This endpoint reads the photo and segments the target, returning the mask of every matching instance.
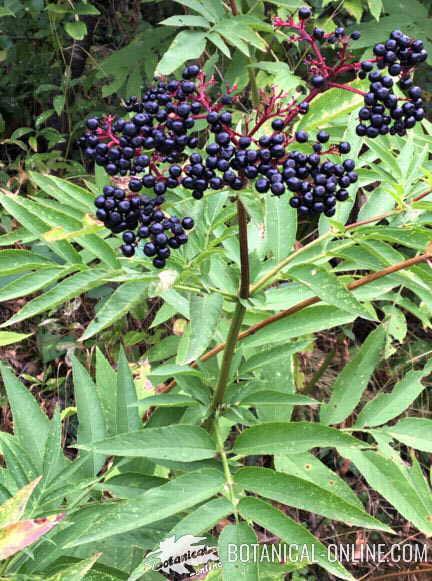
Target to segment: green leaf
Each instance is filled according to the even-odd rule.
[[[167,26],[183,27],[199,27],[210,28],[210,23],[204,18],[200,16],[192,15],[175,15],[177,16],[172,16],[159,23]]]
[[[338,424],[348,417],[352,412],[360,401],[362,394],[382,356],[386,338],[386,332],[383,326],[381,325],[368,335],[367,339],[363,343],[349,362],[338,376],[332,387],[332,394],[329,403],[320,407],[320,421],[325,424]]]
[[[174,0],[178,3],[191,9],[200,14],[209,20],[215,21],[214,15],[216,14],[223,17],[223,13],[219,7],[217,9],[213,4],[218,4],[210,0],[210,2],[203,0],[202,2],[199,0]]]
[[[383,424],[402,414],[423,391],[426,387],[421,382],[422,378],[428,375],[430,367],[429,364],[426,369],[418,371],[412,370],[407,373],[404,378],[395,385],[391,393],[380,393],[373,399],[366,403],[359,415],[355,424],[355,427],[359,428],[367,426],[375,427]]]
[[[229,47],[228,47],[223,39],[218,33],[214,32],[210,32],[205,36],[217,47],[227,58],[231,59],[231,53]]]
[[[60,202],[73,207],[83,208],[83,212],[87,211],[94,214],[94,195],[89,191],[66,180],[53,176],[44,175],[36,172],[30,172],[30,178],[35,184],[48,194],[56,199]]]
[[[251,527],[245,522],[234,524],[226,525],[219,536],[218,547],[218,551],[219,557],[223,565],[222,577],[224,581],[230,581],[237,578],[246,581],[258,581],[258,563],[252,559],[245,561],[239,559],[235,561],[231,560],[232,551],[238,552],[241,546],[250,545],[257,545],[257,538],[255,533]]]
[[[96,554],[88,558],[77,563],[73,564],[49,577],[47,577],[46,581],[79,581],[86,578],[88,573],[92,568],[95,563],[102,555],[102,553],[96,553]],[[95,580],[97,580],[99,576],[94,576]],[[103,577],[101,577],[101,581],[102,581]]]
[[[79,445],[90,445],[104,438],[105,434],[105,426],[104,419],[100,403],[97,396],[96,387],[87,371],[74,355],[72,363],[74,382],[74,390],[79,424],[78,431],[77,441]],[[89,457],[88,468],[88,476],[92,477],[96,475],[102,467],[105,461],[105,457],[91,452],[85,454]]]
[[[203,296],[195,295],[192,297],[190,307],[190,326],[191,328],[187,352],[181,361],[176,362],[180,364],[187,364],[197,359],[207,348],[214,336],[215,331],[220,320],[223,304],[223,296],[216,294],[207,294]]]
[[[294,73],[289,64],[281,61],[274,62],[270,61],[261,61],[248,66],[252,68],[257,68],[264,71],[272,76],[271,83],[277,86],[279,90],[287,91],[291,91],[297,87],[303,85],[304,81]],[[295,222],[297,216],[294,213]],[[290,206],[286,207],[290,209]]]
[[[367,319],[375,319],[370,310],[360,303],[333,272],[329,271],[325,267],[311,264],[303,264],[294,267],[289,270],[289,276],[293,278],[311,290],[325,302],[349,313],[356,313],[357,315]]]
[[[116,420],[115,433],[118,434],[139,430],[142,424],[137,408],[132,406],[137,404],[137,397],[135,385],[123,347],[120,348],[118,361],[116,407]]]
[[[58,95],[54,97],[53,101],[53,105],[56,112],[58,116],[60,116],[64,109],[65,103],[65,95]]]
[[[130,457],[148,457],[183,462],[196,461],[215,457],[216,452],[214,443],[206,431],[198,426],[184,425],[174,425],[157,428],[147,428],[139,431],[122,434],[100,441],[93,441],[92,445],[85,448],[107,455]]]
[[[120,319],[133,309],[137,304],[142,302],[148,291],[148,281],[131,281],[123,284],[116,289],[99,310],[96,316],[87,327],[84,333],[80,338],[80,341],[84,341],[98,333]]]
[[[80,14],[78,15],[83,15],[96,16],[100,14],[100,12],[97,7],[91,4],[89,4],[86,0],[82,2],[75,6],[76,13]]]
[[[251,520],[263,528],[269,531],[290,545],[299,547],[299,560],[303,557],[305,560],[305,564],[315,562],[332,574],[339,578],[355,581],[354,579],[344,567],[339,563],[329,559],[327,548],[302,525],[297,523],[292,519],[265,501],[250,497],[241,498],[238,508],[242,516],[247,520]]]
[[[288,256],[291,252],[295,240],[297,229],[297,213],[295,209],[276,196],[270,196],[266,198],[265,207],[266,207],[265,222],[266,245],[268,252],[272,253],[276,261],[279,262]]]
[[[363,101],[363,97],[355,93],[341,89],[333,88],[320,94],[311,102],[308,114],[302,117],[297,126],[298,129],[304,129],[312,131],[319,127],[328,127],[331,122],[347,115],[355,109],[359,107]],[[364,81],[355,81],[347,85],[356,88],[364,88]]]
[[[27,250],[13,249],[8,250],[0,250],[0,271],[2,276],[4,276],[34,269],[46,267],[46,268],[55,266],[53,262],[44,257]]]
[[[240,373],[245,374],[263,367],[277,367],[279,362],[282,360],[287,360],[292,354],[303,351],[310,345],[310,340],[305,340],[272,347],[258,352],[254,349],[252,356],[248,358],[246,362],[240,367]]]
[[[243,41],[263,52],[267,50],[268,46],[266,42],[251,26],[252,22],[247,16],[227,16],[215,25],[215,31],[221,34],[225,39],[229,43],[240,48],[238,42]]]
[[[84,509],[74,514],[74,521],[68,530],[68,541],[65,548],[69,548],[109,537],[142,527],[180,513],[197,504],[204,502],[220,492],[225,483],[223,475],[218,470],[210,469],[205,469],[200,471],[187,473],[159,487],[150,489],[139,497],[130,501]]]
[[[10,138],[12,140],[16,140],[30,133],[34,132],[34,129],[30,127],[20,127],[13,132]]]
[[[383,10],[383,7],[382,0],[368,0],[368,3],[369,9],[374,18],[378,21]]]
[[[57,407],[50,422],[50,430],[47,437],[43,460],[42,472],[44,476],[43,485],[45,488],[50,485],[60,472],[62,472],[68,467],[68,462],[63,453],[62,430],[62,426],[61,415]]]
[[[422,468],[419,462],[416,457],[414,452],[411,452],[412,467],[409,471],[409,477],[411,481],[414,488],[421,499],[429,514],[432,514],[432,497],[430,485],[427,479],[423,473]]]
[[[385,433],[390,435],[407,446],[426,452],[432,452],[432,420],[421,418],[409,417],[401,420],[393,426],[384,428]]]
[[[0,347],[1,347],[22,341],[27,338],[31,336],[33,333],[26,334],[13,332],[0,331]]]
[[[48,291],[25,304],[23,308],[10,319],[0,326],[8,326],[29,318],[48,310],[52,310],[69,300],[86,292],[91,289],[101,285],[105,277],[107,272],[100,269],[92,269],[83,271],[69,277],[56,285]]]
[[[263,406],[281,406],[304,405],[319,405],[320,402],[312,398],[298,394],[287,394],[275,391],[266,391],[262,390],[240,399],[238,402],[233,402],[240,407]]]
[[[96,360],[95,364],[96,370],[96,387],[98,396],[105,420],[106,430],[106,435],[115,435],[117,432],[116,420],[117,412],[117,375],[100,349],[96,346]]]
[[[0,194],[0,202],[8,213],[14,217],[17,221],[38,238],[43,234],[51,228],[37,215],[29,211],[26,207],[26,200],[22,200],[17,196]],[[47,243],[50,248],[58,255],[68,262],[74,264],[78,264],[82,263],[82,259],[76,249],[67,241],[60,241],[58,242]]]
[[[390,459],[385,457],[380,452],[351,450],[343,449],[343,455],[354,463],[357,468],[367,481],[370,487],[374,489],[392,504],[400,514],[410,521],[427,536],[432,535],[432,523],[430,519],[430,515],[416,492],[407,476],[406,469],[401,465]]]
[[[73,22],[69,22],[65,23],[65,29],[69,36],[76,40],[83,40],[87,33],[87,27],[85,23],[79,20]]]
[[[249,347],[255,347],[259,345],[266,345],[270,343],[281,343],[293,338],[295,338],[348,323],[355,319],[355,314],[349,314],[331,306],[325,305],[314,305],[314,306],[304,309],[278,321],[260,330],[260,332],[253,335],[244,340],[243,344]]]
[[[22,448],[30,453],[35,464],[40,468],[42,463],[46,441],[50,428],[49,421],[47,417],[41,410],[37,401],[27,389],[4,364],[0,364],[0,369],[6,390],[9,404],[11,408],[14,424],[14,432],[17,439]]]
[[[167,75],[171,74],[187,60],[198,59],[204,51],[206,46],[206,33],[190,31],[182,31],[177,35],[168,49],[164,54],[157,67],[158,74]]]
[[[299,454],[275,456],[275,469],[279,472],[293,475],[312,482],[320,487],[330,491],[334,494],[358,508],[363,509],[363,506],[357,496],[344,480],[334,472],[327,467],[321,460],[312,453],[308,452]]]
[[[6,301],[33,293],[56,282],[60,277],[71,273],[73,268],[58,267],[56,268],[46,268],[20,276],[4,286],[0,290],[0,302]]]
[[[160,407],[196,407],[198,404],[198,402],[189,396],[173,394],[161,394],[159,395],[150,396],[144,399],[139,401],[136,405],[151,407],[151,406]]]
[[[304,422],[276,422],[252,426],[239,435],[234,446],[234,453],[243,456],[247,455],[296,453],[309,450],[314,447],[365,447],[364,443],[347,434],[341,432],[336,429],[321,425]]]
[[[347,502],[332,492],[309,481],[295,476],[277,472],[271,469],[251,467],[239,470],[235,476],[235,482],[246,490],[289,506],[319,514],[328,518],[344,522],[350,525],[392,532],[390,528],[368,514],[363,510]]]
[[[362,0],[345,0],[344,4],[344,8],[355,18],[357,22],[360,22],[363,12],[363,5]]]

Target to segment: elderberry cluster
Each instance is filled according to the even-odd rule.
[[[103,166],[109,175],[135,175],[143,172],[151,165],[151,156],[144,152],[151,151],[157,155],[159,161],[172,163],[180,159],[186,147],[196,148],[198,141],[197,137],[187,134],[195,125],[194,115],[201,113],[202,105],[192,97],[196,92],[196,85],[193,80],[201,71],[197,65],[190,65],[183,70],[183,80],[159,81],[144,92],[141,98],[131,97],[125,103],[127,111],[136,113],[131,119],[109,117],[88,119],[86,123],[88,131],[79,139],[79,145],[83,148],[85,156],[95,160],[96,164]],[[162,194],[169,187],[175,187],[178,183],[172,179],[167,184],[165,180],[147,179],[144,187],[155,188],[155,194]]]
[[[389,133],[404,136],[407,130],[414,127],[416,123],[424,118],[425,114],[423,107],[422,92],[421,88],[415,85],[409,74],[411,69],[427,59],[428,54],[421,40],[412,39],[398,30],[394,30],[385,43],[377,43],[374,47],[373,51],[376,57],[376,63],[369,61],[363,61],[360,65],[359,77],[363,79],[367,77],[370,82],[369,92],[364,96],[365,106],[360,109],[359,114],[360,123],[356,129],[358,135],[372,138]],[[394,82],[393,78],[400,75],[399,86],[407,98],[401,101],[394,93]],[[387,68],[389,75],[379,72]]]
[[[258,192],[266,192],[270,190],[273,195],[279,196],[285,193],[286,189],[294,193],[290,200],[290,205],[298,210],[299,214],[305,216],[311,216],[322,213],[329,217],[334,215],[337,201],[345,201],[349,196],[347,189],[351,183],[357,182],[358,176],[354,171],[355,163],[352,159],[346,159],[342,164],[334,163],[329,160],[321,161],[321,156],[326,153],[348,154],[351,148],[349,142],[342,142],[337,146],[333,146],[323,153],[323,144],[329,142],[330,136],[326,131],[320,131],[316,136],[317,141],[312,144],[312,153],[308,154],[295,150],[289,151],[282,161],[282,167],[272,166],[264,171],[264,176],[258,179],[255,185]],[[307,132],[301,130],[296,133],[295,137],[297,142],[306,143],[309,138]]]
[[[125,190],[109,185],[104,187],[103,194],[95,199],[96,217],[100,220],[114,233],[122,233],[123,243],[121,250],[125,257],[131,257],[135,254],[135,250],[141,240],[150,239],[143,245],[143,251],[146,256],[153,258],[153,265],[158,268],[164,268],[167,260],[171,253],[171,249],[177,249],[188,241],[188,237],[184,230],[190,230],[195,225],[192,218],[186,217],[181,220],[175,216],[166,216],[161,209],[161,205],[164,201],[164,196],[157,196],[151,200],[148,196],[137,196],[127,197]]]

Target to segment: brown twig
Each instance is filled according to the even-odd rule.
[[[352,290],[399,271],[432,259],[432,250],[425,253],[388,267],[380,271],[365,276],[347,285],[347,289]],[[316,296],[299,302],[288,309],[279,312],[253,325],[238,335],[237,341],[240,341],[254,334],[261,329],[269,325],[301,310],[305,308],[313,305],[321,301],[320,297]],[[200,357],[199,361],[195,361],[191,363],[191,367],[197,368],[199,363],[203,363],[220,352],[225,348],[226,343],[220,343]],[[158,393],[164,393],[170,391],[176,384],[177,381],[173,380],[167,384],[163,384],[158,387]]]
[[[432,567],[427,567],[429,568],[411,570],[407,570],[389,573],[382,575],[376,576],[370,579],[370,581],[381,581],[387,579],[395,578],[404,576],[413,575],[420,575],[426,573],[432,573]]]
[[[432,190],[429,190],[419,195],[414,198],[413,197],[412,203],[419,201],[428,195],[432,193]]]
[[[235,16],[239,15],[239,11],[237,5],[236,0],[229,0],[229,2],[232,14]]]

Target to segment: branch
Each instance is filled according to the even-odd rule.
[[[247,214],[244,206],[239,197],[237,197],[237,206],[239,229],[240,258],[241,264],[241,278],[239,296],[244,299],[249,298],[250,276],[248,248],[247,225]]]
[[[372,273],[347,285],[348,290],[353,290],[396,272],[427,261],[432,259],[432,248],[422,254],[391,266],[378,272]],[[275,314],[252,326],[239,334],[237,340],[240,341],[252,335],[261,329],[273,323],[308,307],[320,302],[322,300],[317,296],[299,302],[288,309]],[[199,363],[203,363],[226,348],[227,343],[220,343],[199,358],[199,361],[191,362],[191,367],[197,368]],[[158,393],[164,393],[169,391],[176,385],[176,381],[173,380],[167,384],[163,384],[157,388]]]
[[[236,0],[229,0],[229,2],[232,14],[235,16],[239,15],[239,13],[237,5]]]

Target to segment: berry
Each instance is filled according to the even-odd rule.
[[[311,11],[309,7],[301,7],[299,10],[298,14],[300,19],[303,20],[309,19],[311,15]]]
[[[182,221],[182,226],[187,230],[193,229],[194,223],[193,219],[189,217],[185,217]]]
[[[282,131],[284,128],[285,124],[283,120],[284,119],[277,118],[273,120],[271,125],[274,131]]]
[[[341,142],[338,147],[339,151],[341,154],[345,154],[349,153],[351,149],[351,145],[347,142]]]
[[[155,267],[160,269],[164,268],[166,264],[166,260],[164,258],[156,257],[155,257],[152,262]]]
[[[99,120],[96,118],[90,118],[86,120],[86,125],[88,129],[93,130],[97,129],[99,126]]]
[[[306,131],[300,130],[295,133],[296,142],[297,141],[300,143],[304,143],[308,141],[308,134]]]
[[[149,242],[144,245],[143,250],[144,254],[149,257],[155,256],[157,249],[156,251],[156,247],[153,243]]]
[[[317,140],[321,143],[325,143],[329,140],[330,136],[326,131],[320,131],[317,135]]]
[[[323,76],[319,75],[316,75],[312,77],[311,81],[312,85],[316,88],[322,88],[325,83],[325,79]]]
[[[124,256],[127,257],[131,257],[135,254],[135,250],[133,246],[130,244],[124,244],[121,246],[121,250]]]

